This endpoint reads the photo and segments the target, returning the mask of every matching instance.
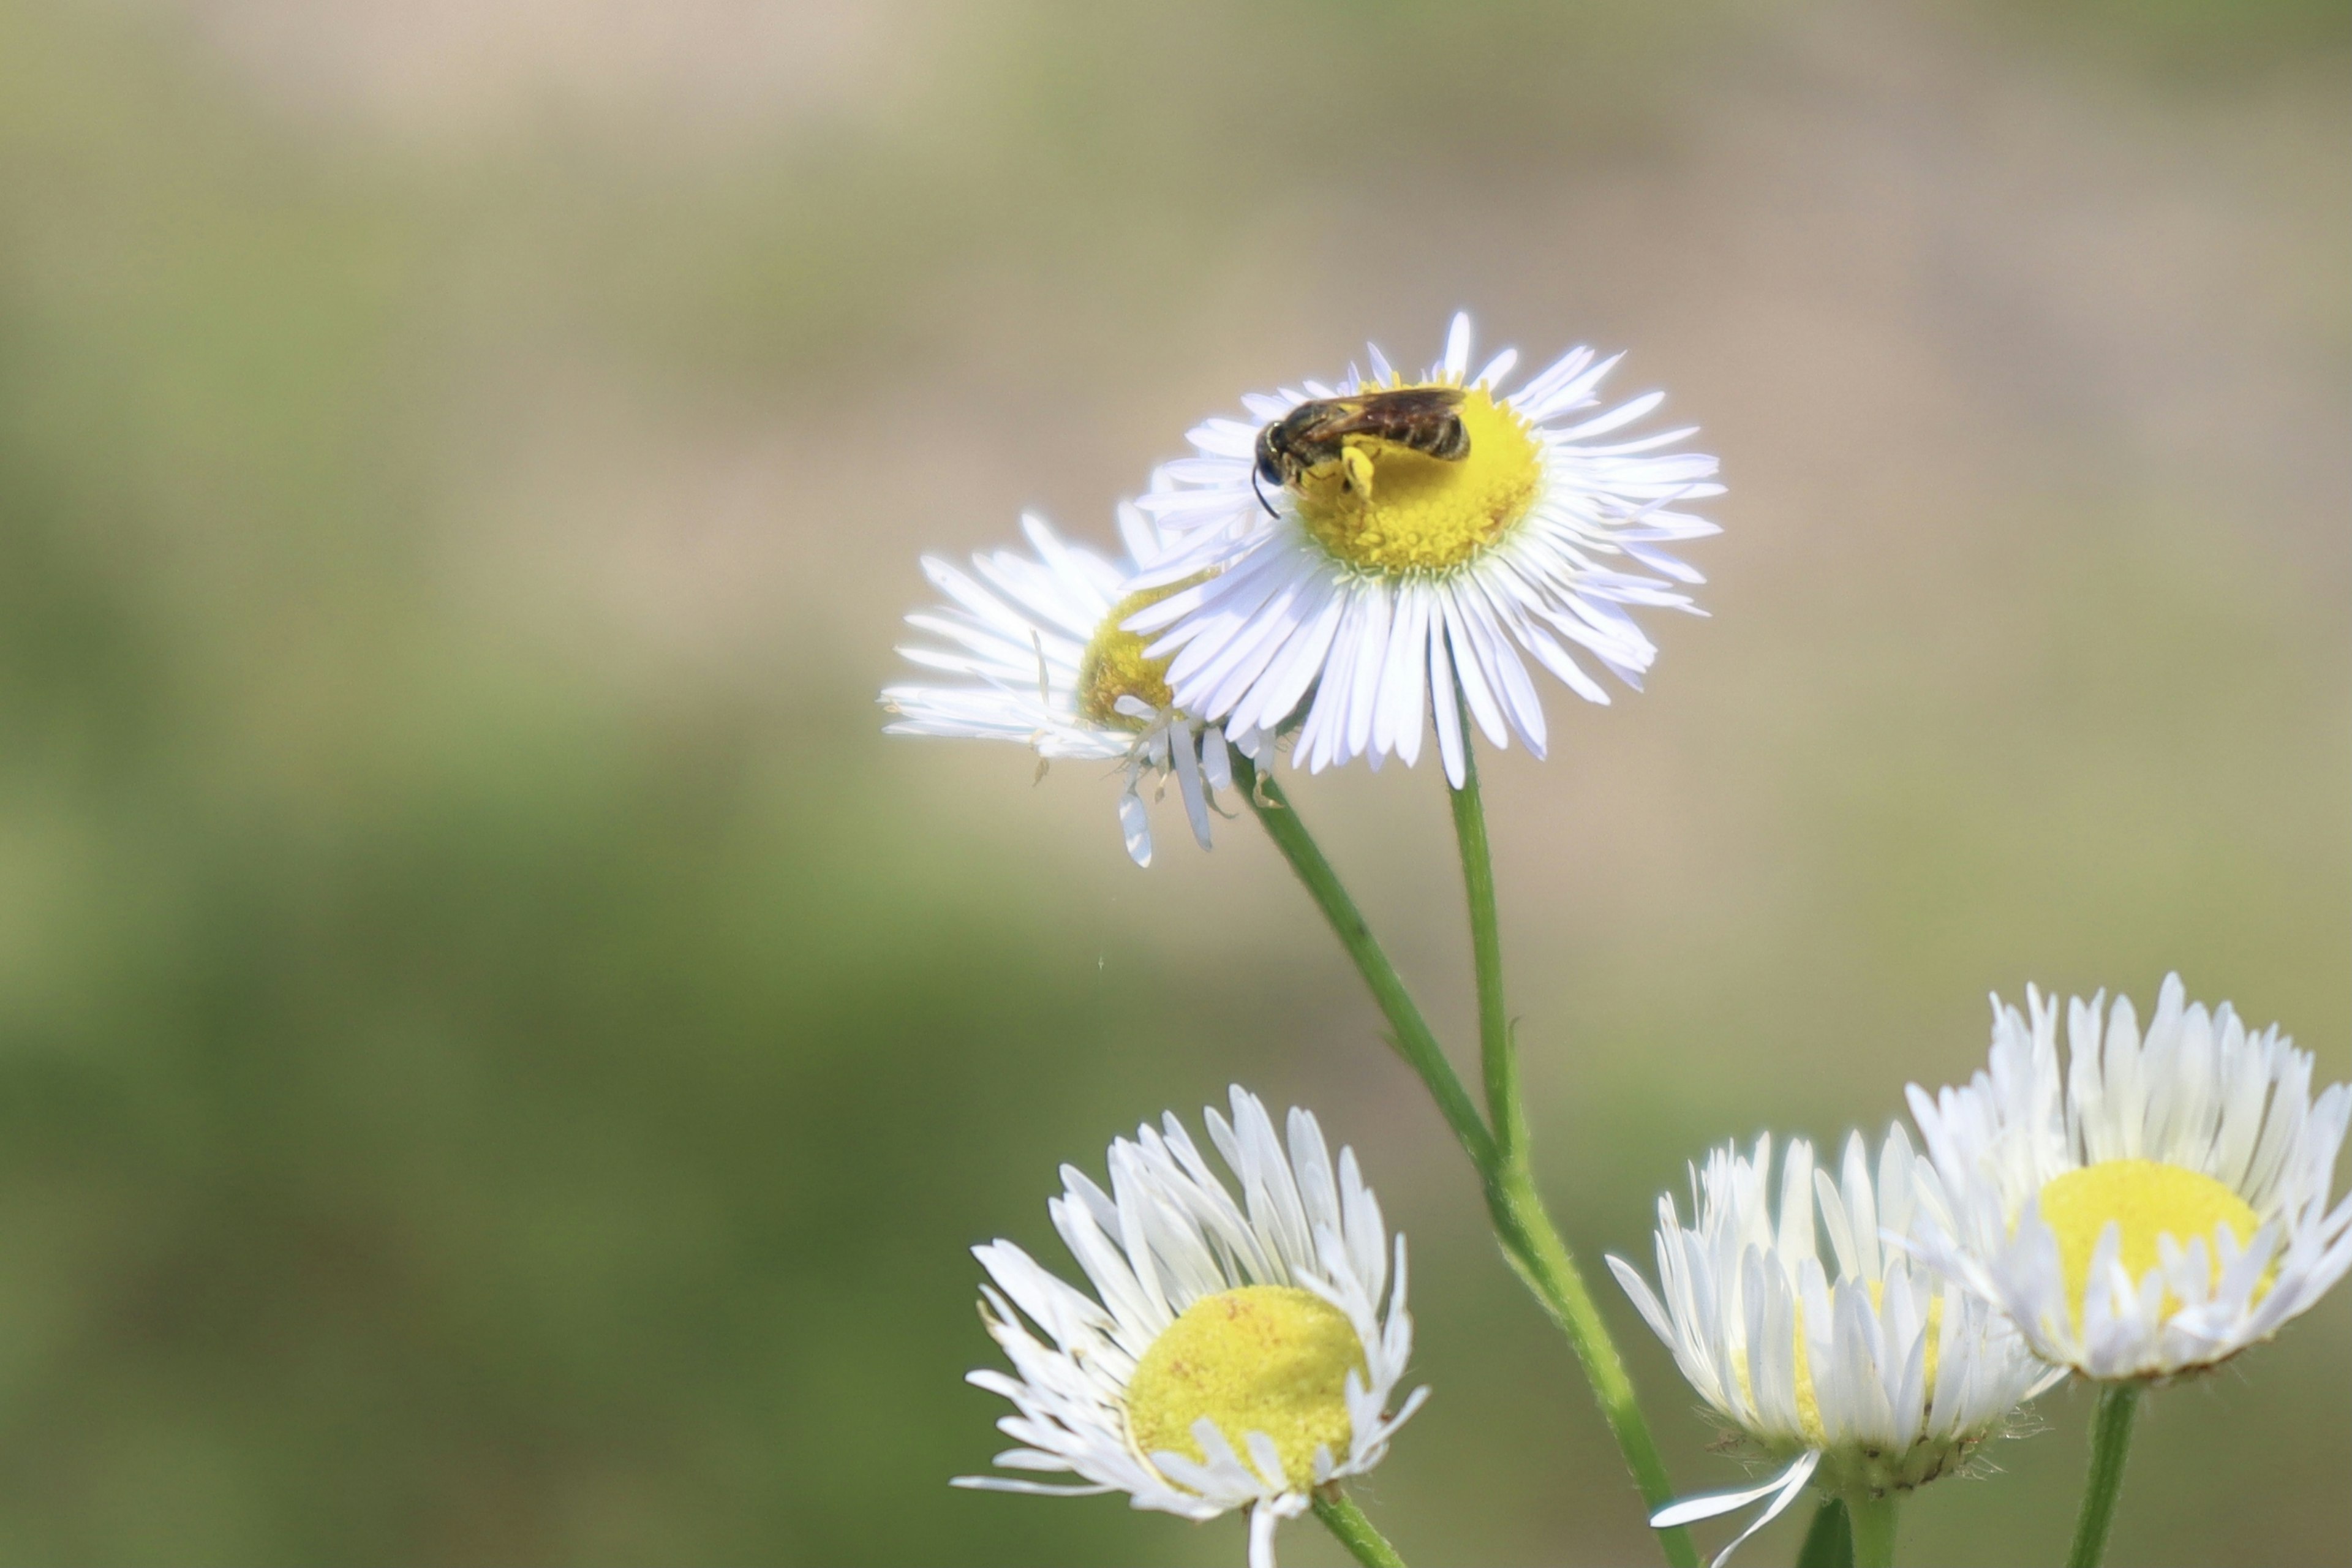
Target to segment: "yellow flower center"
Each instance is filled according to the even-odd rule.
[[[2079,1331],[2092,1260],[2103,1230],[2111,1220],[2120,1226],[2120,1261],[2136,1282],[2159,1263],[2158,1237],[2169,1234],[2184,1247],[2194,1238],[2210,1238],[2226,1222],[2242,1244],[2258,1229],[2258,1216],[2234,1191],[2213,1178],[2179,1166],[2146,1159],[2130,1158],[2105,1161],[2063,1173],[2044,1184],[2040,1194],[2041,1215],[2057,1238],[2068,1301]],[[2168,1292],[2160,1310],[2168,1316],[2180,1302]],[[2215,1255],[2211,1266],[2218,1278],[2221,1260]]]
[[[1390,575],[1445,573],[1465,563],[1493,545],[1525,516],[1540,489],[1542,471],[1539,447],[1527,423],[1482,387],[1467,391],[1457,409],[1469,438],[1469,453],[1458,460],[1444,460],[1371,437],[1345,437],[1342,457],[1309,470],[1299,479],[1297,507],[1307,531],[1333,557],[1356,567]]]
[[[1139,1362],[1128,1388],[1128,1419],[1133,1446],[1144,1455],[1170,1450],[1201,1461],[1205,1456],[1191,1432],[1194,1422],[1208,1417],[1247,1463],[1246,1434],[1261,1431],[1274,1441],[1286,1474],[1265,1480],[1304,1487],[1311,1482],[1315,1449],[1323,1445],[1337,1463],[1348,1456],[1352,1430],[1343,1397],[1346,1374],[1366,1366],[1361,1347],[1348,1317],[1314,1294],[1297,1287],[1256,1285],[1230,1289],[1195,1301],[1151,1343]]]
[[[1121,622],[1199,579],[1129,595],[1115,605],[1081,653],[1076,694],[1081,715],[1093,725],[1141,731],[1147,721],[1118,711],[1119,698],[1131,695],[1156,711],[1171,706],[1173,694],[1165,678],[1171,660],[1143,657],[1150,637],[1124,630]]]

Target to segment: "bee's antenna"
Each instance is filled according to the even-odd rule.
[[[1265,498],[1262,486],[1262,473],[1254,464],[1252,470],[1253,489],[1261,503],[1270,517],[1278,516],[1278,512],[1272,503]]]

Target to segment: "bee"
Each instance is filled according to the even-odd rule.
[[[1270,514],[1275,510],[1265,492],[1265,484],[1297,488],[1308,473],[1337,461],[1343,469],[1343,485],[1369,495],[1372,476],[1372,461],[1349,437],[1383,442],[1442,461],[1461,461],[1470,453],[1469,436],[1458,411],[1465,394],[1460,387],[1435,386],[1396,389],[1305,402],[1262,429],[1256,438],[1253,486]]]

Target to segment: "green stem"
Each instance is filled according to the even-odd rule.
[[[1491,1214],[1508,1258],[1565,1331],[1648,1507],[1653,1511],[1673,1500],[1672,1484],[1643,1415],[1629,1373],[1571,1253],[1545,1209],[1533,1177],[1515,1053],[1502,982],[1499,928],[1490,848],[1466,708],[1462,716],[1465,768],[1463,787],[1450,792],[1468,901],[1477,985],[1483,1068],[1496,1141],[1496,1159],[1483,1169]],[[1675,1564],[1696,1564],[1696,1554],[1685,1530],[1660,1531],[1661,1548]]]
[[[1239,791],[1326,917],[1387,1018],[1396,1047],[1422,1079],[1481,1176],[1491,1215],[1506,1256],[1568,1336],[1650,1510],[1672,1501],[1672,1486],[1640,1411],[1629,1374],[1577,1265],[1541,1203],[1528,1162],[1514,1059],[1504,1005],[1492,870],[1480,798],[1473,774],[1454,798],[1477,961],[1484,1061],[1488,1096],[1509,1143],[1507,1154],[1485,1122],[1422,1014],[1339,879],[1273,778],[1237,755],[1231,763]],[[1685,1529],[1659,1531],[1660,1546],[1674,1568],[1696,1568],[1696,1553]]]
[[[1672,1485],[1639,1410],[1630,1377],[1577,1266],[1542,1205],[1526,1159],[1525,1137],[1516,1137],[1506,1158],[1420,1011],[1336,873],[1275,781],[1237,756],[1232,763],[1241,794],[1324,914],[1381,1007],[1399,1051],[1421,1077],[1482,1178],[1487,1204],[1506,1256],[1568,1336],[1650,1510],[1672,1501]],[[1489,1095],[1509,1127],[1519,1124],[1518,1094],[1503,1004],[1492,873],[1481,804],[1473,787],[1455,802],[1479,963],[1482,1031]],[[1675,1568],[1694,1568],[1698,1559],[1685,1530],[1660,1531],[1661,1548]]]
[[[1389,1024],[1395,1047],[1429,1089],[1440,1110],[1475,1166],[1483,1173],[1493,1165],[1494,1142],[1476,1108],[1407,989],[1337,875],[1269,773],[1261,774],[1247,759],[1235,754],[1230,763],[1238,790],[1318,905],[1359,970]]]
[[[1853,1535],[1844,1500],[1834,1494],[1823,1495],[1796,1559],[1796,1568],[1854,1568],[1855,1561]]]
[[[1403,1559],[1372,1524],[1360,1508],[1335,1486],[1314,1493],[1311,1502],[1316,1515],[1363,1568],[1407,1568]]]
[[[1508,1260],[1566,1334],[1650,1511],[1654,1512],[1675,1500],[1671,1482],[1640,1409],[1631,1378],[1578,1266],[1544,1208],[1522,1154],[1509,1169],[1487,1173],[1486,1191],[1489,1210]],[[1695,1568],[1698,1556],[1685,1528],[1675,1527],[1658,1531],[1661,1549],[1675,1568]]]
[[[1892,1568],[1895,1559],[1898,1500],[1892,1492],[1876,1496],[1851,1495],[1845,1500],[1851,1525],[1853,1568]]]
[[[1474,750],[1467,741],[1470,721],[1465,704],[1461,721],[1465,738],[1465,781],[1461,788],[1449,792],[1468,900],[1478,1004],[1481,1053],[1489,1118],[1499,1157],[1507,1163],[1516,1158],[1526,1143],[1526,1121],[1517,1082],[1510,1024],[1504,997],[1499,930],[1491,854]]]
[[[2093,1452],[2076,1528],[2067,1561],[2070,1568],[2098,1568],[2105,1552],[2129,1450],[2136,1412],[2144,1386],[2135,1381],[2103,1384],[2093,1426]]]

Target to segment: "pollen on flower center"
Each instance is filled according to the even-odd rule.
[[[1275,1442],[1285,1474],[1265,1479],[1303,1489],[1312,1481],[1314,1451],[1325,1446],[1337,1464],[1349,1455],[1352,1430],[1343,1394],[1348,1372],[1366,1367],[1360,1338],[1346,1315],[1307,1289],[1286,1286],[1251,1285],[1198,1300],[1160,1333],[1139,1360],[1127,1389],[1130,1438],[1139,1453],[1173,1451],[1199,1460],[1205,1458],[1191,1429],[1202,1416],[1211,1419],[1246,1462],[1246,1434],[1261,1431]]]
[[[1331,555],[1352,565],[1385,574],[1441,574],[1458,567],[1490,548],[1523,519],[1538,496],[1542,474],[1539,447],[1527,423],[1482,387],[1467,391],[1457,410],[1470,441],[1468,454],[1458,460],[1443,460],[1402,446],[1369,437],[1346,437],[1347,459],[1325,464],[1301,477],[1297,505],[1307,531]]]
[[[2104,1227],[2111,1221],[2119,1225],[2120,1260],[2135,1282],[2159,1263],[2158,1236],[2169,1234],[2183,1247],[2195,1238],[2210,1239],[2225,1222],[2242,1244],[2258,1229],[2258,1215],[2233,1190],[2213,1178],[2173,1164],[2139,1158],[2113,1159],[2063,1173],[2043,1185],[2039,1197],[2042,1216],[2057,1238],[2067,1300],[2079,1328],[2092,1261]],[[2168,1294],[2162,1309],[2168,1313],[2179,1304]],[[2221,1262],[2216,1255],[2211,1265],[2218,1277]]]
[[[1081,716],[1095,725],[1141,731],[1147,721],[1118,711],[1118,700],[1130,695],[1156,711],[1172,706],[1173,697],[1166,678],[1171,659],[1144,657],[1150,637],[1123,629],[1121,622],[1189,584],[1181,583],[1129,595],[1116,605],[1083,650],[1078,666],[1076,698]]]

